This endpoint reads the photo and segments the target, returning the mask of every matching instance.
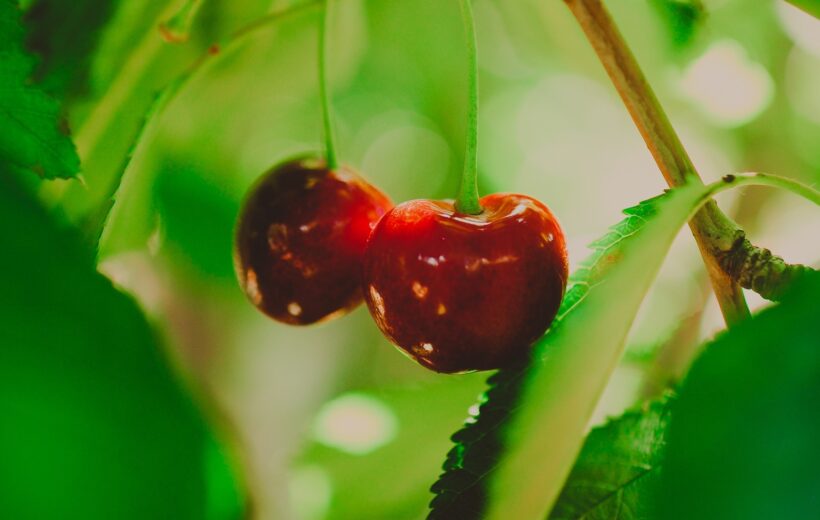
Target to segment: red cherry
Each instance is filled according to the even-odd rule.
[[[368,237],[378,221],[393,206],[388,198],[351,169],[344,167],[330,171],[322,159],[300,158],[280,165],[265,174],[251,190],[241,211],[236,232],[235,263],[239,281],[250,301],[264,313],[279,321],[296,325],[310,324],[344,314],[361,302],[361,261]]]
[[[481,198],[482,213],[478,215],[458,214],[451,201],[414,200],[400,204],[383,217],[371,235],[364,257],[363,288],[368,306],[378,326],[389,339],[422,365],[435,371],[449,373],[500,368],[519,359],[528,352],[531,344],[543,334],[555,317],[566,286],[568,267],[564,236],[556,219],[547,207],[533,198],[515,194],[495,194]]]

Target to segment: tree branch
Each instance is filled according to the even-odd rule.
[[[669,186],[674,187],[689,182],[702,182],[690,158],[633,55],[606,9],[599,0],[565,0],[594,49],[627,108]],[[745,233],[717,207],[711,200],[690,222],[690,227],[702,256],[725,321],[729,327],[750,315],[738,281],[745,287],[758,291],[765,297],[777,296],[806,268],[802,266],[789,266],[779,258],[753,246],[745,240]]]

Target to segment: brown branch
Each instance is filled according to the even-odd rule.
[[[689,182],[702,182],[681,142],[638,64],[612,19],[600,0],[565,0],[594,49],[621,97],[669,186],[674,187]],[[750,316],[741,288],[720,265],[718,252],[730,250],[734,244],[739,229],[717,206],[713,201],[709,201],[689,223],[704,261],[716,296],[727,325],[732,325]]]

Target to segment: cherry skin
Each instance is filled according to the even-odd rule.
[[[420,364],[437,372],[452,373],[501,368],[519,360],[529,352],[531,344],[543,334],[554,319],[565,290],[568,268],[564,235],[556,219],[547,207],[533,198],[515,194],[492,194],[479,200],[484,212],[478,215],[459,214],[451,201],[414,200],[400,204],[383,217],[372,233],[365,254],[363,272],[363,290],[369,309],[381,331],[395,344]]]
[[[262,176],[249,193],[240,213],[235,238],[235,265],[240,283],[250,301],[263,312],[276,320],[293,325],[306,325],[344,314],[359,304],[362,299],[360,282],[363,253],[368,237],[378,221],[393,206],[388,198],[347,166],[330,171],[322,159],[300,158],[281,164]]]

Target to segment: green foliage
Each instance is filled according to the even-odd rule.
[[[36,71],[35,77],[42,88],[58,98],[68,95],[82,95],[88,88],[88,79],[92,56],[99,40],[101,31],[113,13],[117,1],[85,0],[68,2],[57,0],[36,0],[25,14],[25,21],[30,30],[27,40],[28,47],[42,57]]]
[[[813,273],[781,304],[768,309],[719,337],[693,366],[674,405],[661,491],[657,501],[660,507],[658,519],[729,519],[820,518],[820,480],[817,469],[820,458],[820,415],[817,408],[820,395],[820,308],[817,304],[820,293],[820,277]]]
[[[155,196],[162,234],[174,252],[182,255],[192,268],[201,270],[202,276],[213,277],[233,282],[234,272],[232,260],[233,240],[233,229],[238,209],[237,202],[194,167],[170,163],[162,169],[155,185]],[[186,204],[180,204],[185,199]]]
[[[88,80],[88,96],[78,103],[69,106],[69,115],[75,128],[74,140],[82,155],[84,186],[70,186],[60,195],[61,205],[74,221],[88,220],[93,235],[120,180],[119,175],[141,131],[145,118],[160,91],[172,81],[201,51],[190,47],[168,44],[162,39],[158,26],[164,15],[173,5],[160,2],[119,2],[112,14],[111,22],[117,30],[104,30],[91,61],[92,65]]]
[[[651,518],[651,504],[649,500],[658,485],[670,415],[671,395],[650,403],[640,409],[630,411],[618,418],[609,421],[606,425],[593,429],[588,435],[583,448],[550,515],[550,520],[584,519],[588,520],[635,519]]]
[[[94,236],[98,238],[98,256],[99,260],[126,251],[137,250],[144,247],[154,227],[152,220],[154,208],[147,207],[146,201],[153,201],[150,193],[154,180],[158,177],[156,171],[147,171],[145,165],[153,165],[146,156],[150,157],[153,145],[167,111],[177,97],[191,82],[205,74],[235,52],[249,34],[241,30],[218,45],[219,51],[213,54],[210,49],[172,80],[165,85],[154,98],[130,139],[130,146],[125,158],[116,170],[111,170],[111,186],[107,194],[108,200],[101,201],[101,208],[91,224]],[[315,2],[305,2],[294,7],[283,9],[269,16],[268,22],[287,18],[315,5]],[[174,195],[183,195],[184,188],[177,180],[176,184],[180,189]],[[195,183],[201,182],[193,175],[186,175],[187,179]],[[184,196],[175,202],[182,200],[197,202],[189,196]],[[232,220],[239,202],[234,199]],[[166,204],[165,208],[173,214],[175,209]],[[199,248],[189,239],[186,245]],[[228,272],[222,264],[221,271],[220,275]],[[228,204],[224,198],[216,204]],[[135,221],[134,215],[142,217]],[[180,235],[183,241],[188,237]],[[185,4],[189,8],[195,4]]]
[[[34,68],[34,59],[23,50],[24,31],[20,21],[20,12],[15,1],[1,0],[0,5],[0,77],[4,78],[0,92],[0,160],[9,164],[15,171],[30,170],[45,178],[69,178],[75,176],[79,170],[79,160],[71,140],[67,137],[61,117],[59,103],[29,82]]]
[[[108,259],[129,287],[148,287],[146,305],[159,305],[155,324],[187,371],[214,392],[248,447],[255,514],[288,509],[284,490],[305,474],[327,476],[331,491],[322,518],[418,518],[452,419],[477,390],[478,375],[428,379],[377,340],[363,310],[357,317],[306,330],[272,326],[236,297],[230,256],[233,220],[243,189],[279,158],[319,147],[320,128],[314,64],[317,0],[280,1],[276,8],[303,13],[273,21],[270,0],[203,1],[185,45],[165,43],[157,27],[196,2],[149,2],[25,0],[25,32],[13,2],[0,0],[0,211],[5,240],[0,272],[0,518],[236,518],[241,516],[241,492],[229,460],[170,370],[160,342],[134,302],[95,271],[93,252],[80,246],[79,234],[62,228],[6,177],[16,172],[49,204],[92,236],[107,222],[98,260]],[[658,403],[593,430],[583,441],[592,407],[618,359],[623,335],[676,226],[659,220],[686,213],[664,197],[632,209],[614,232],[595,244],[594,259],[576,272],[557,324],[537,348],[534,363],[494,374],[478,415],[456,434],[433,503],[432,518],[528,518],[523,506],[535,503],[542,519],[555,499],[552,518],[648,518],[670,405]],[[482,191],[522,191],[547,201],[566,225],[572,242],[602,228],[620,204],[657,189],[640,180],[649,161],[615,98],[562,2],[475,2],[482,66]],[[676,104],[670,115],[694,148],[703,172],[760,161],[816,185],[820,170],[814,55],[785,27],[768,2],[729,2],[709,14],[709,31],[702,30],[705,13],[700,0],[651,0],[644,4],[608,2],[660,98]],[[396,199],[453,196],[464,149],[465,59],[456,4],[436,0],[339,0],[330,61],[341,156]],[[766,357],[746,354],[756,332],[731,332],[709,349],[734,344],[720,364],[725,383],[714,368],[708,387],[722,399],[691,391],[682,412],[660,518],[811,517],[804,498],[819,494],[810,461],[816,461],[817,415],[806,395],[819,395],[806,372],[818,373],[805,344],[818,333],[797,337],[786,310],[806,314],[813,300],[804,292],[802,311],[789,302],[766,313]],[[740,45],[774,82],[777,101],[738,129],[722,126],[694,111],[669,63],[685,60],[695,39],[700,48],[725,40]],[[300,422],[320,399],[344,389],[366,386],[396,414],[399,426],[394,441],[362,456],[310,441],[289,475],[285,470],[307,428]],[[812,235],[772,198],[753,239],[778,237],[776,254],[792,255],[779,238]],[[676,297],[695,290],[693,261],[669,265],[678,285],[657,284],[660,312],[674,319]],[[83,162],[83,183],[41,183],[29,170],[51,177],[72,177],[79,168],[71,143],[61,133],[60,106],[40,90],[63,100]],[[746,218],[757,209],[758,195],[750,192],[741,205]],[[819,17],[818,0],[788,0]],[[145,254],[150,236],[158,229],[159,254]],[[699,367],[690,379],[692,389],[705,384]],[[321,498],[321,486],[307,487],[308,498]],[[771,385],[764,381],[770,364],[777,370]],[[327,350],[343,344],[341,359]],[[630,393],[614,380],[610,390]],[[41,57],[25,55],[22,42]],[[795,344],[802,357],[786,354]]]
[[[533,359],[527,367],[502,370],[488,380],[489,388],[478,416],[468,421],[463,430],[452,436],[456,445],[450,452],[444,465],[444,473],[432,489],[438,495],[431,503],[431,518],[449,518],[457,512],[471,518],[482,516],[491,495],[486,477],[495,472],[508,455],[501,448],[507,446],[520,451],[516,455],[520,461],[523,453],[531,460],[544,458],[543,452],[536,455],[526,450],[524,439],[535,449],[546,444],[552,445],[554,453],[563,447],[563,460],[544,460],[548,471],[541,465],[522,470],[522,475],[511,478],[519,483],[530,478],[536,482],[541,496],[550,491],[541,479],[545,474],[553,486],[563,484],[563,471],[569,471],[575,452],[580,446],[583,430],[602,388],[619,356],[622,342],[639,304],[673,237],[699,198],[699,191],[691,186],[681,192],[649,200],[625,211],[627,218],[591,246],[595,251],[571,277],[571,285],[562,303],[558,318],[546,336],[535,346]],[[539,424],[519,425],[517,442],[511,442],[509,422],[528,407]],[[591,293],[604,293],[590,304],[586,301]],[[550,503],[539,503],[537,498],[535,507],[547,511]],[[618,299],[619,305],[606,304],[605,298]],[[530,402],[526,400],[526,392],[538,393]],[[570,404],[562,397],[571,394],[576,396]],[[664,219],[656,218],[665,205]],[[522,499],[513,492],[507,499]],[[606,284],[600,284],[606,275]]]
[[[62,228],[13,182],[7,171],[0,171],[0,224],[7,254],[0,255],[1,298],[0,303],[0,454],[0,517],[7,518],[137,518],[237,518],[241,509],[237,486],[222,451],[188,396],[173,375],[157,337],[132,299],[117,291],[109,280],[96,271],[92,252],[81,247],[76,232]]]
[[[97,247],[98,261],[103,261],[106,257],[128,250],[137,250],[145,246],[155,228],[153,204],[143,204],[136,207],[127,200],[121,200],[122,194],[144,194],[146,199],[153,202],[149,192],[157,172],[143,172],[141,179],[129,174],[135,162],[139,163],[141,153],[150,141],[157,129],[162,112],[182,81],[175,81],[157,96],[142,119],[129,149],[121,165],[112,181],[114,184],[110,191],[108,200],[101,201],[100,206],[90,225]]]
[[[651,0],[668,29],[672,39],[673,44],[678,47],[683,47],[692,41],[700,25],[706,17],[706,12],[702,0]]]
[[[581,446],[584,429],[601,394],[622,353],[623,343],[638,309],[676,234],[694,210],[712,195],[731,186],[754,183],[790,186],[789,181],[759,175],[729,177],[708,187],[689,185],[626,210],[628,217],[591,246],[596,250],[571,277],[572,285],[550,330],[534,347],[533,359],[523,368],[502,370],[488,381],[490,388],[478,415],[453,437],[457,445],[448,455],[442,476],[432,489],[438,495],[432,502],[431,518],[448,518],[457,512],[471,518],[535,517],[549,512]],[[531,463],[534,459],[542,462],[536,466]]]

